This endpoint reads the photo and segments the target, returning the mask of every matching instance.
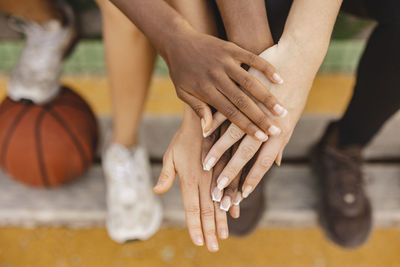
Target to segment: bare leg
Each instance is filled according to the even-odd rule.
[[[112,141],[128,147],[136,144],[137,140],[137,132],[151,79],[156,53],[145,36],[109,1],[101,0],[97,0],[103,14],[104,40],[106,48],[106,52],[109,82],[111,90],[112,103],[113,109],[114,133]]]
[[[62,19],[62,15],[52,0],[17,0],[0,0],[0,11],[14,16],[28,20],[34,21],[38,23],[43,23],[50,20],[55,19],[60,20]]]

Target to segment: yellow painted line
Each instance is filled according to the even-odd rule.
[[[353,75],[333,74],[326,74],[317,76],[310,94],[308,102],[305,111],[308,113],[323,113],[338,114],[343,112],[350,98],[354,81]],[[103,76],[64,76],[62,82],[70,86],[82,95],[91,105],[97,114],[101,115],[110,114],[111,110],[107,78]],[[155,77],[153,80],[147,102],[145,108],[145,112],[149,114],[180,114],[183,109],[183,104],[177,97],[171,80],[167,77]],[[0,75],[0,96],[4,96],[6,86],[7,78]]]
[[[27,267],[31,266],[50,267],[82,266],[87,267],[139,266],[149,267],[160,266],[186,267],[191,266],[228,266],[232,267],[251,266],[292,267],[396,267],[400,266],[399,248],[400,244],[400,229],[377,229],[373,234],[369,242],[360,249],[350,250],[344,250],[329,243],[318,229],[259,229],[249,237],[239,239],[233,238],[220,242],[220,252],[213,254],[209,253],[205,248],[199,248],[194,246],[189,239],[187,231],[183,229],[162,229],[148,241],[131,243],[122,245],[112,242],[104,229],[85,229],[81,230],[63,229],[36,229],[4,228],[0,230],[0,266],[8,266]]]

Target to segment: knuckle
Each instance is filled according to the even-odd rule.
[[[253,146],[249,145],[244,145],[241,149],[241,153],[240,153],[242,158],[244,159],[248,159],[252,157],[253,156],[255,152],[255,148]]]
[[[231,138],[235,140],[239,140],[242,136],[242,131],[238,128],[236,126],[232,125],[232,126],[228,128],[227,133],[229,136]]]
[[[272,107],[276,102],[275,98],[271,93],[267,92],[262,99],[263,104],[267,106],[268,107]]]
[[[226,108],[225,106],[224,112],[227,118],[233,118],[237,116],[238,112],[236,108],[232,106],[227,106]]]
[[[247,76],[244,76],[241,82],[242,86],[245,88],[251,88],[253,85],[253,80],[250,76],[246,75]]]
[[[184,99],[184,95],[183,90],[184,89],[178,88],[176,90],[177,97],[182,100]]]
[[[201,213],[202,217],[213,217],[214,215],[214,208],[212,207],[205,207],[201,209]]]
[[[240,95],[233,97],[233,103],[238,107],[243,110],[243,109],[247,109],[248,108],[248,104],[246,100],[247,100],[245,96],[241,95]]]
[[[191,216],[194,215],[198,215],[200,213],[199,206],[195,205],[190,205],[192,206],[188,206],[186,210],[187,214]]]
[[[260,117],[259,115],[255,121],[256,125],[260,126],[263,130],[267,130],[270,124],[268,121],[268,120],[265,115],[260,115]]]
[[[257,56],[251,53],[249,53],[248,56],[248,61],[250,64],[254,64],[257,60]]]
[[[215,234],[215,229],[213,228],[208,228],[210,229],[205,229],[204,232],[205,235],[208,236],[214,236]]]
[[[196,114],[201,115],[203,110],[203,105],[199,104],[195,104],[191,105],[192,108]]]
[[[263,156],[260,161],[259,164],[262,168],[268,168],[273,164],[274,160],[272,157],[268,156]]]

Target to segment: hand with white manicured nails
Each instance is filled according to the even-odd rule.
[[[309,69],[305,68],[300,73],[295,64],[300,64],[295,57],[291,57],[291,52],[284,51],[285,46],[278,46],[276,45],[263,52],[260,56],[265,58],[280,68],[286,79],[284,84],[280,85],[272,84],[265,78],[263,74],[251,68],[249,69],[249,73],[253,75],[263,84],[270,89],[272,94],[284,104],[287,109],[278,104],[273,107],[275,113],[279,113],[281,116],[275,116],[273,122],[268,129],[268,137],[261,141],[251,136],[247,135],[234,124],[230,124],[227,130],[215,143],[205,157],[203,164],[205,170],[212,170],[213,166],[217,163],[223,153],[235,144],[239,144],[239,147],[217,179],[217,189],[222,190],[228,187],[243,168],[256,154],[254,165],[248,172],[240,189],[242,198],[247,198],[255,188],[259,182],[275,161],[278,166],[280,166],[283,151],[290,138],[296,124],[301,114],[305,104],[309,90],[316,73],[315,66]],[[210,133],[227,119],[217,112],[213,116],[213,121]],[[273,114],[260,103],[257,104],[271,117],[267,117],[269,122]]]
[[[201,246],[205,243],[209,251],[216,252],[219,248],[217,236],[224,240],[229,235],[226,215],[212,199],[210,189],[213,188],[213,173],[208,171],[204,171],[201,162],[201,150],[202,144],[207,141],[202,136],[198,118],[189,107],[185,106],[185,113],[182,125],[171,142],[169,147],[164,156],[163,163],[163,167],[158,182],[153,191],[159,194],[165,193],[172,185],[177,173],[180,182],[187,226],[192,240],[195,245]]]

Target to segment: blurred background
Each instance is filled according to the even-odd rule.
[[[375,210],[375,230],[367,244],[356,250],[344,250],[330,243],[318,227],[315,209],[316,205],[315,186],[307,165],[308,148],[318,139],[327,122],[342,113],[351,95],[357,63],[365,45],[365,41],[374,26],[373,22],[341,14],[336,24],[329,50],[312,89],[305,113],[285,154],[282,168],[273,170],[268,185],[268,208],[257,231],[245,238],[232,238],[221,243],[220,251],[214,254],[193,246],[185,228],[179,189],[177,185],[162,198],[165,211],[165,217],[162,229],[148,241],[120,245],[110,240],[104,228],[105,205],[103,176],[99,165],[95,164],[81,180],[61,188],[49,190],[27,188],[1,175],[0,183],[0,267],[23,266],[57,267],[76,266],[95,267],[108,266],[313,266],[317,267],[332,266],[400,266],[398,250],[400,246],[400,190],[399,145],[393,145],[398,138],[394,131],[400,124],[397,118],[392,120],[368,148],[366,152],[367,162],[365,170],[367,174],[368,188]],[[71,86],[89,102],[99,119],[103,134],[110,125],[111,113],[104,53],[101,37],[101,15],[93,1],[75,0],[70,1],[77,15],[81,39],[74,52],[64,63],[63,82]],[[154,177],[159,173],[162,156],[172,136],[178,127],[183,104],[177,99],[164,62],[159,57],[141,130],[141,140],[150,151]],[[8,18],[0,14],[0,95],[4,97],[8,77],[24,45],[23,37],[8,26]]]

